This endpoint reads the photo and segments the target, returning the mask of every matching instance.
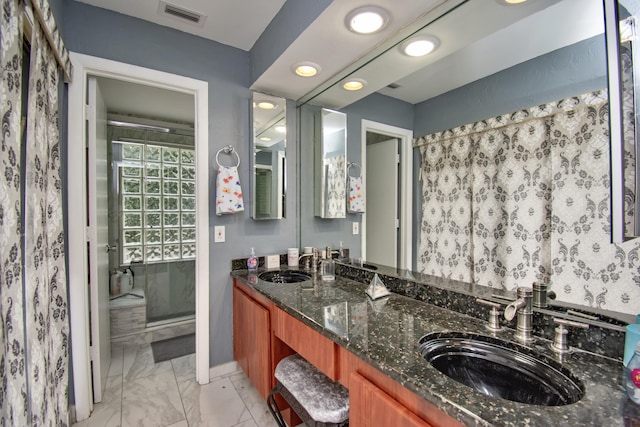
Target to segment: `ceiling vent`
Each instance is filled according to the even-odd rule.
[[[168,16],[172,18],[179,19],[184,22],[187,22],[199,26],[203,26],[207,17],[197,12],[196,12],[182,8],[173,4],[168,3],[164,1],[159,1],[159,14],[164,16]]]
[[[396,89],[400,87],[400,85],[396,83],[392,83],[388,85],[387,84],[387,88],[392,89]]]

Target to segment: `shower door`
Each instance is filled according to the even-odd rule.
[[[146,305],[146,326],[172,322],[195,317],[195,152],[193,146],[193,136],[169,133],[163,134],[146,129],[142,130],[111,126],[112,188],[112,207],[115,211],[111,234],[120,249],[115,268],[131,268],[134,276],[134,288],[143,288]]]

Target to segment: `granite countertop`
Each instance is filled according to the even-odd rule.
[[[575,404],[552,407],[529,405],[486,396],[442,374],[421,357],[418,346],[420,338],[429,333],[453,331],[472,334],[493,335],[485,327],[486,321],[397,294],[373,302],[365,293],[366,284],[339,276],[333,281],[323,281],[317,278],[310,282],[278,284],[263,281],[243,270],[233,270],[231,275],[245,283],[271,300],[279,307],[356,355],[451,416],[467,425],[530,426],[566,425],[599,426],[640,425],[640,408],[628,399],[622,385],[623,366],[620,361],[581,350],[577,350],[560,358],[548,348],[549,340],[537,339],[528,347],[545,355],[567,369],[584,385],[585,393],[583,398]],[[514,330],[506,328],[493,337],[513,342]]]

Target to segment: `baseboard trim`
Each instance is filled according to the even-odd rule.
[[[234,360],[230,362],[218,365],[210,368],[209,374],[209,378],[211,379],[228,375],[235,372],[239,369],[237,361]]]

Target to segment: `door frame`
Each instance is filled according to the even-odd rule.
[[[372,132],[399,139],[400,160],[399,195],[400,200],[399,208],[400,232],[398,246],[400,250],[399,268],[412,270],[412,209],[413,179],[413,130],[406,129],[364,119],[361,119],[361,161],[362,175],[366,178],[366,132]],[[362,218],[361,230],[362,234],[361,243],[361,255],[366,261],[366,208]],[[365,178],[364,182],[365,192],[367,183]]]
[[[78,421],[88,418],[93,408],[91,388],[88,303],[89,299],[87,288],[88,266],[87,241],[87,227],[80,224],[86,224],[86,168],[84,143],[85,131],[85,98],[88,76],[105,77],[194,95],[195,106],[196,188],[196,231],[196,251],[196,366],[196,379],[199,384],[207,384],[209,380],[209,259],[209,179],[208,116],[208,82],[169,73],[87,55],[71,52],[70,57],[73,64],[72,81],[68,87],[68,165],[67,170],[68,198],[67,203],[69,228],[67,249],[69,264],[68,278],[73,370],[76,417]]]

